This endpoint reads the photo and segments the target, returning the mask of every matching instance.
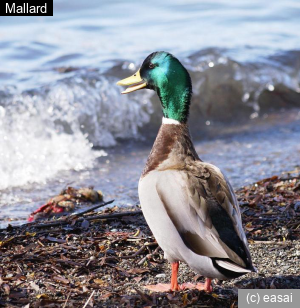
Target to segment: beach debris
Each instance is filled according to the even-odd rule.
[[[298,205],[300,201],[300,191],[298,188],[300,184],[300,175],[292,176],[293,172],[289,172],[291,173],[280,177],[276,176],[264,179],[253,184],[240,189],[237,192],[238,201],[240,202],[243,215],[243,222],[245,225],[246,234],[251,243],[265,241],[275,241],[283,242],[288,239],[293,240],[299,240],[300,236],[299,230],[300,222],[300,214],[298,209]]]
[[[0,230],[0,256],[1,260],[0,275],[0,305],[11,307],[48,307],[103,307],[226,307],[237,308],[237,288],[279,288],[300,289],[299,266],[300,234],[299,210],[295,208],[300,199],[298,190],[295,190],[300,180],[298,176],[268,178],[238,190],[237,195],[240,202],[244,225],[246,231],[253,260],[258,272],[228,281],[214,281],[214,289],[212,295],[196,290],[185,290],[177,292],[151,292],[142,287],[150,284],[165,283],[170,280],[169,266],[164,258],[164,254],[156,242],[144,219],[139,206],[106,208],[95,211],[99,205],[95,204],[88,210],[82,210],[49,222],[35,222],[21,226],[16,226]],[[186,265],[180,264],[179,278],[182,282],[189,281],[203,281],[203,276],[193,273]],[[290,214],[290,209],[296,213]]]
[[[53,197],[48,200],[47,203],[38,208],[38,209],[29,215],[28,221],[31,222],[37,220],[48,218],[54,216],[58,216],[64,213],[69,212],[73,212],[78,206],[83,204],[101,202],[103,199],[103,194],[99,189],[98,191],[94,190],[94,187],[81,188],[77,189],[73,187],[69,186],[61,191],[59,195]]]

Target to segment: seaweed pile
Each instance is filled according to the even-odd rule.
[[[92,187],[82,188],[78,189],[69,186],[61,191],[59,195],[51,198],[43,205],[34,212],[29,215],[28,221],[31,222],[35,220],[39,220],[55,216],[59,216],[66,212],[72,212],[76,209],[76,205],[82,207],[84,203],[95,203],[103,200],[103,195],[101,191],[97,191]]]
[[[7,307],[160,307],[185,307],[193,305],[200,307],[237,307],[237,288],[300,288],[299,268],[300,192],[300,174],[287,174],[280,177],[272,177],[243,188],[237,191],[250,248],[258,273],[248,275],[226,282],[213,280],[214,291],[210,294],[194,290],[164,293],[152,293],[144,289],[143,285],[169,281],[170,266],[163,258],[163,254],[152,235],[143,217],[139,205],[128,208],[114,208],[98,209],[106,203],[97,203],[90,209],[47,221],[32,223],[17,227],[10,227],[0,230],[0,306]],[[190,271],[187,266],[181,263],[179,282],[202,280],[205,278]]]

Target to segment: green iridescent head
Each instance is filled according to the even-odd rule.
[[[144,61],[139,71],[132,76],[117,83],[120,85],[131,85],[123,93],[128,93],[142,88],[146,88],[155,90],[160,98],[164,117],[176,120],[183,123],[187,121],[189,112],[189,108],[192,92],[192,86],[191,79],[188,72],[179,61],[179,60],[169,53],[165,52],[156,52],[149,55]]]

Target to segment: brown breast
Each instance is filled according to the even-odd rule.
[[[157,137],[153,146],[142,174],[143,178],[146,174],[155,169],[161,170],[172,169],[179,169],[183,168],[186,163],[190,160],[200,160],[195,150],[192,142],[187,124],[162,124],[159,130]]]

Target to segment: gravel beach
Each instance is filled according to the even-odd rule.
[[[152,293],[143,288],[147,284],[170,281],[170,266],[163,258],[163,252],[158,246],[142,216],[139,206],[128,208],[114,208],[85,213],[74,217],[66,216],[41,223],[36,222],[18,227],[9,227],[0,231],[1,266],[0,271],[0,306],[7,307],[221,307],[238,307],[238,288],[300,288],[299,267],[300,246],[299,237],[300,178],[299,173],[295,172],[279,177],[275,176],[242,188],[236,192],[240,203],[244,226],[246,231],[254,264],[259,271],[230,281],[213,281],[213,292],[209,294],[193,290],[164,293]],[[179,279],[180,283],[187,282],[203,281],[204,278],[191,271],[185,264],[180,264]]]

